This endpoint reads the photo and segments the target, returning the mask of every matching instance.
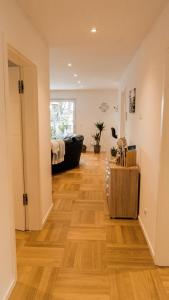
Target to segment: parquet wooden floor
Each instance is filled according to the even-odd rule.
[[[162,300],[169,299],[169,268],[161,268],[155,267],[147,245],[139,224],[137,220],[113,220],[109,219],[106,205],[104,189],[104,175],[105,163],[103,154],[83,154],[80,167],[76,169],[57,175],[53,177],[53,193],[54,207],[42,231],[36,232],[17,232],[17,245],[18,279],[16,286],[10,298],[12,300],[132,300]]]

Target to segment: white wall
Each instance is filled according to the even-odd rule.
[[[4,32],[6,43],[8,43],[30,60],[37,66],[38,77],[39,127],[39,147],[40,151],[39,155],[40,163],[41,209],[41,219],[43,219],[52,203],[51,190],[50,150],[49,119],[49,98],[48,53],[48,47],[36,31],[22,11],[17,5],[15,0],[1,0],[0,5],[0,32]],[[0,174],[2,187],[0,190],[0,204],[2,207],[0,210],[0,215],[1,229],[3,228],[0,238],[0,244],[2,245],[0,255],[0,299],[4,299],[5,294],[15,278],[15,270],[12,269],[15,262],[15,256],[11,244],[14,239],[14,229],[10,223],[10,213],[12,205],[9,180],[6,167],[8,163],[7,157],[6,144],[5,112],[5,108],[3,107],[4,95],[0,94],[0,102],[2,105],[2,109],[0,119],[2,126],[0,126],[1,134],[1,150],[0,161],[2,174]],[[3,87],[4,85],[4,80],[3,75],[1,72],[0,82]],[[2,52],[0,57],[2,60]]]
[[[139,162],[141,169],[141,186],[140,209],[140,219],[143,226],[153,254],[156,254],[159,250],[156,243],[157,235],[157,229],[160,224],[158,218],[158,214],[157,205],[159,209],[162,205],[162,199],[158,197],[159,168],[160,156],[161,134],[161,109],[163,92],[164,72],[164,67],[166,63],[166,57],[167,49],[169,46],[169,4],[163,12],[143,42],[124,74],[121,80],[121,92],[126,91],[127,112],[128,110],[128,97],[130,89],[136,88],[136,114],[128,114],[128,118],[126,124],[126,134],[129,142],[137,145],[139,149]],[[168,227],[169,229],[169,201],[168,203]],[[169,168],[169,162],[167,159],[166,163]]]
[[[0,146],[0,194],[0,254],[0,299],[4,299],[12,285],[14,284],[15,280],[15,268],[16,270],[15,261],[15,244],[14,237],[15,239],[14,230],[14,220],[12,212],[12,208],[11,204],[12,200],[11,191],[11,186],[9,183],[9,166],[7,160],[7,142],[6,129],[5,106],[5,97],[3,72],[4,68],[4,63],[3,59],[4,53],[3,40],[0,34],[0,37],[0,91]]]
[[[51,188],[50,165],[50,147],[49,134],[50,130],[49,123],[49,105],[48,101],[49,97],[49,53],[48,48],[43,39],[41,38],[22,11],[17,5],[15,0],[13,1],[5,0],[1,0],[0,9],[0,25],[1,31],[5,32],[6,41],[26,57],[36,64],[38,73],[38,85],[39,107],[39,127],[40,161],[41,190],[42,212],[42,220],[45,215],[47,210],[51,204]]]
[[[69,91],[51,91],[51,99],[76,99],[76,133],[84,135],[84,142],[87,146],[87,151],[93,151],[93,146],[91,145],[94,141],[91,134],[95,134],[96,128],[94,124],[98,121],[104,121],[106,127],[102,134],[101,142],[102,150],[109,150],[112,146],[114,141],[116,141],[112,138],[111,131],[111,127],[116,127],[118,130],[118,117],[119,113],[114,110],[113,106],[118,104],[118,90],[73,90]],[[99,107],[102,102],[105,102],[109,105],[109,109],[105,112],[101,112]]]

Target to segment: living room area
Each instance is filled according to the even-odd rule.
[[[75,134],[79,135],[79,142],[82,135],[83,149],[85,146],[85,151],[90,152],[94,152],[94,146],[96,143],[95,137],[97,137],[97,129],[95,125],[96,123],[100,122],[104,124],[104,129],[99,143],[103,152],[109,151],[116,140],[112,136],[111,128],[113,127],[117,131],[119,119],[118,103],[119,99],[118,100],[119,95],[118,90],[75,90],[73,91],[51,91],[50,98],[50,103],[52,142],[55,143],[60,139],[64,138],[66,148],[70,148],[65,152],[65,159],[69,165],[71,160],[73,165],[73,160],[74,160],[72,151],[76,151],[78,156],[78,146],[71,150],[70,139],[68,139],[71,135]],[[64,168],[63,164],[57,164],[55,167],[53,163],[53,170],[62,167]],[[67,153],[71,153],[71,157],[66,155]],[[75,160],[74,166],[78,165]]]

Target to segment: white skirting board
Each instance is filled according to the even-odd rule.
[[[40,228],[42,228],[47,220],[48,216],[50,213],[53,207],[53,203],[52,203],[48,210],[43,218],[42,223],[42,227]]]
[[[152,256],[153,260],[155,260],[155,253],[150,241],[144,226],[140,216],[138,216],[138,219],[143,232],[148,245],[150,251]]]
[[[11,283],[7,291],[2,300],[8,300],[16,284],[16,279],[14,279]]]

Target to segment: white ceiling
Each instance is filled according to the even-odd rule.
[[[51,89],[74,89],[81,88],[85,89],[110,88],[116,86],[122,73],[148,31],[168,0],[18,0],[19,4],[30,18],[35,27],[39,30],[49,45],[50,49],[50,85]],[[93,34],[89,31],[93,27],[97,27],[97,33]],[[70,68],[66,65],[71,61],[72,67]],[[73,77],[74,72],[78,74],[78,78]],[[81,84],[76,83],[80,80]]]

